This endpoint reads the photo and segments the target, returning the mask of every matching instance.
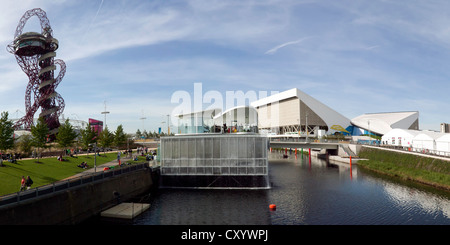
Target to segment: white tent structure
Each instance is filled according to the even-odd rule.
[[[432,151],[432,152],[436,151],[436,139],[437,139],[445,134],[431,131],[421,131],[420,133],[416,135],[413,139],[413,147],[415,151],[428,151],[426,152]]]
[[[436,139],[436,148],[437,154],[443,155],[450,156],[450,134],[448,133],[447,133],[442,136]]]
[[[422,132],[417,130],[412,130],[396,128],[389,131],[381,137],[381,144],[386,145],[404,147],[411,147],[413,142],[414,137],[418,135],[418,134]]]

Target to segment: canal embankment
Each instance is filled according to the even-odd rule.
[[[446,159],[438,157],[426,156],[404,152],[397,151],[376,147],[367,147],[363,146],[360,150],[358,154],[359,157],[365,159],[358,162],[358,165],[363,168],[403,179],[410,180],[443,189],[450,190],[450,159]]]
[[[92,176],[91,181],[87,178],[79,181],[87,183],[81,184],[75,184],[75,180],[67,181],[68,187],[61,190],[57,190],[52,192],[24,200],[19,200],[14,203],[0,206],[0,224],[17,225],[44,225],[67,224],[77,224],[82,222],[87,219],[97,215],[102,211],[111,207],[121,202],[149,192],[156,184],[157,172],[147,164],[142,168],[124,172],[121,168],[111,171],[98,173],[96,176]],[[111,174],[106,177],[105,174]]]

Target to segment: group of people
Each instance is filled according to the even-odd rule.
[[[146,147],[138,147],[137,149],[137,153],[138,155],[141,154],[141,156],[144,156],[144,152],[146,155],[148,152],[148,148]]]
[[[17,159],[21,160],[21,155],[17,153],[12,153],[14,154],[7,153],[9,154],[0,154],[0,161],[3,162],[3,160],[7,161],[11,163],[17,163]]]
[[[32,179],[28,175],[26,179],[25,178],[23,175],[21,181],[21,186],[20,191],[24,191],[26,188],[27,190],[31,188],[31,186],[33,183]]]
[[[138,154],[139,156],[139,152],[143,157],[145,152],[146,155],[146,159],[147,161],[154,160],[154,155],[156,155],[155,151],[148,152],[148,148],[146,147],[141,147],[143,148],[138,148]],[[30,189],[32,184],[33,184],[33,180],[28,175],[26,179],[23,175],[22,177],[20,191],[23,191],[27,189]],[[85,162],[83,162],[76,166],[81,168],[86,169],[90,166]],[[57,158],[58,161],[65,161],[65,160],[61,154]],[[118,152],[117,159],[119,162],[119,166],[120,164],[121,152]],[[0,155],[0,165],[5,156]],[[131,149],[130,151],[129,151],[124,152],[130,154],[132,153]],[[137,161],[137,154],[133,160]],[[15,159],[15,156],[13,154],[12,159],[16,160]]]

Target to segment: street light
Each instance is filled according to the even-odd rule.
[[[144,110],[142,110],[142,117],[139,119],[142,120],[143,129],[143,133],[145,130],[144,121],[146,118],[144,115]]]
[[[101,112],[101,114],[104,114],[104,128],[102,129],[106,128],[106,114],[109,114],[111,112],[107,111],[106,110],[106,101],[104,101],[104,103],[105,111]]]
[[[168,131],[168,135],[170,135],[170,121],[168,120],[170,120],[169,116],[170,116],[168,113],[167,117]]]

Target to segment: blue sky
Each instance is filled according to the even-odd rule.
[[[6,46],[12,41],[17,24],[27,10],[38,7],[46,11],[55,36],[59,41],[60,47],[57,51],[57,58],[64,60],[67,66],[66,75],[56,90],[65,99],[64,117],[83,120],[90,118],[103,119],[102,110],[110,111],[106,119],[108,127],[114,130],[121,123],[127,132],[134,133],[138,128],[152,131],[165,124],[161,123],[177,104],[171,103],[171,96],[177,91],[193,92],[195,83],[201,83],[203,91],[217,90],[225,96],[226,91],[282,91],[297,87],[350,119],[365,113],[404,111],[420,111],[420,128],[438,130],[440,122],[450,122],[449,90],[450,58],[450,1],[378,1],[264,0],[198,0],[194,1],[170,0],[140,1],[98,0],[62,1],[8,1],[2,1],[2,14],[0,18],[0,46],[4,47],[0,54],[0,111],[9,111],[10,117],[23,116],[25,110],[24,97],[28,78],[21,70],[13,55],[6,51]],[[34,17],[28,21],[24,31],[40,31],[38,19]]]

